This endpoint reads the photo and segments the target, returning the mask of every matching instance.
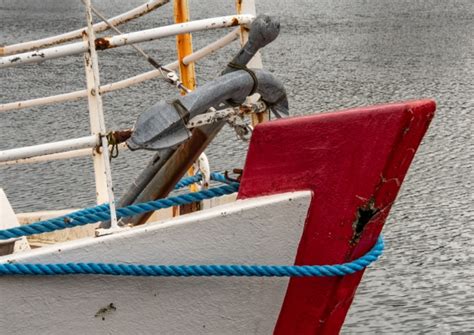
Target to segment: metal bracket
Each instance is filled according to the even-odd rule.
[[[241,140],[246,142],[250,140],[253,131],[253,127],[245,123],[242,117],[234,116],[232,116],[228,118],[227,123],[229,126],[233,128],[235,132],[237,137]]]
[[[265,112],[268,110],[266,103],[260,100],[255,103],[246,103],[238,107],[228,108],[220,110],[216,110],[215,108],[210,108],[208,112],[203,114],[198,115],[189,120],[185,127],[189,128],[193,128],[217,122],[222,120],[226,120],[227,124],[234,129],[238,138],[244,141],[249,141],[253,128],[253,127],[245,123],[244,120],[245,115],[256,114]]]

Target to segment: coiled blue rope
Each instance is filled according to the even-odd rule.
[[[28,225],[0,230],[0,240],[45,233],[103,221],[108,221],[110,217],[109,204],[105,204],[80,210],[61,217],[38,222]],[[225,195],[231,194],[238,191],[239,184],[234,182],[229,182],[222,174],[212,173],[211,179],[228,184],[213,188],[176,196],[143,203],[136,204],[117,209],[116,211],[118,219],[174,206],[183,205]],[[185,178],[178,183],[175,189],[181,188],[201,180],[201,175]]]
[[[299,266],[271,265],[144,265],[122,264],[88,263],[38,264],[26,264],[12,263],[0,264],[0,275],[87,275],[143,276],[182,277],[222,276],[233,277],[320,277],[349,275],[362,270],[377,259],[383,253],[384,243],[380,236],[373,248],[365,255],[351,262],[333,265],[303,265]]]

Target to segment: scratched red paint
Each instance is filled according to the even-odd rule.
[[[435,112],[435,102],[424,100],[349,110],[335,113],[327,113],[303,117],[283,119],[259,125],[254,130],[240,187],[239,199],[269,194],[308,189],[313,190],[313,198],[294,264],[334,264],[352,260],[362,255],[372,247],[380,232],[419,144]],[[363,272],[351,276],[328,278],[291,278],[275,330],[275,334],[330,334],[339,333]],[[358,209],[369,204],[371,200],[379,211],[365,227],[359,240],[354,235],[353,226],[357,219]]]

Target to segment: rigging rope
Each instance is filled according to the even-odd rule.
[[[178,89],[182,89],[188,93],[191,92],[180,80],[177,74],[173,71],[169,69],[162,65],[149,55],[141,48],[131,43],[130,46],[143,56],[147,61],[150,64],[155,68],[160,71],[161,74],[165,81],[178,87]],[[124,34],[117,28],[117,27],[107,20],[107,18],[98,11],[95,7],[91,5],[90,8],[92,12],[104,22],[107,26],[120,35]],[[80,0],[86,5],[87,6],[84,0]]]

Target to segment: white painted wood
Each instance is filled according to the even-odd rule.
[[[93,26],[93,21],[91,5],[91,0],[85,0],[87,27],[87,34],[82,37],[88,46],[87,50],[84,54],[85,67],[87,86],[88,102],[91,130],[92,134],[100,137],[102,151],[93,151],[93,159],[96,189],[96,194],[97,204],[108,203],[110,208],[110,229],[118,229],[115,199],[113,190],[112,175],[110,163],[108,140],[106,136],[106,129],[103,111],[102,97],[99,93],[100,79],[98,60],[95,44],[95,34]]]
[[[98,94],[100,85],[100,78],[97,53],[95,47],[95,35],[92,26],[92,15],[90,7],[91,3],[89,0],[85,4],[86,9],[87,33],[83,35],[83,41],[86,43],[88,52],[84,52],[84,59],[87,89],[87,93],[89,114],[91,133],[99,139],[99,147],[104,139],[100,136],[106,134],[105,122],[103,112],[102,96]],[[93,153],[93,161],[97,204],[101,204],[109,201],[113,201],[113,197],[109,200],[108,187],[108,182],[107,173],[110,168],[104,157],[105,152],[95,150]]]
[[[289,279],[283,278],[144,278],[92,276],[32,277],[11,277],[0,277],[0,324],[3,333],[42,334],[266,334],[272,332],[282,304]],[[293,264],[310,202],[311,193],[306,191],[245,200],[172,219],[168,221],[144,225],[118,234],[86,239],[38,249],[26,253],[0,258],[0,262],[76,262],[80,261],[175,264]],[[107,307],[112,303],[114,308]]]
[[[34,223],[34,222],[46,220],[66,215],[75,211],[79,210],[81,208],[73,208],[69,209],[56,210],[46,211],[40,211],[32,212],[16,213],[16,217],[20,225],[24,225]]]
[[[30,236],[27,238],[29,243],[32,248],[42,247],[62,242],[74,240],[82,238],[95,236],[95,230],[99,224],[91,224],[93,225],[88,225],[77,227],[73,229],[58,230],[53,232]],[[65,210],[46,211],[42,211],[16,214],[16,216],[20,225],[25,225],[66,215],[80,209],[63,209]]]
[[[167,208],[155,211],[153,213],[147,220],[147,223],[151,223],[155,222],[169,219],[174,217],[175,216],[179,215],[179,209],[178,207],[178,211],[174,211],[174,207],[169,207],[171,208]]]
[[[4,191],[0,187],[0,229],[6,229],[16,227],[20,225],[17,219],[13,209],[10,204]],[[15,253],[31,249],[25,237],[23,237],[13,242],[9,243],[14,243],[13,250],[11,250]],[[0,241],[0,250],[6,251],[7,247],[5,242]]]
[[[202,207],[203,209],[207,209],[211,208],[230,203],[234,202],[237,196],[234,192],[234,194],[227,195],[220,197],[218,197],[202,201]]]

